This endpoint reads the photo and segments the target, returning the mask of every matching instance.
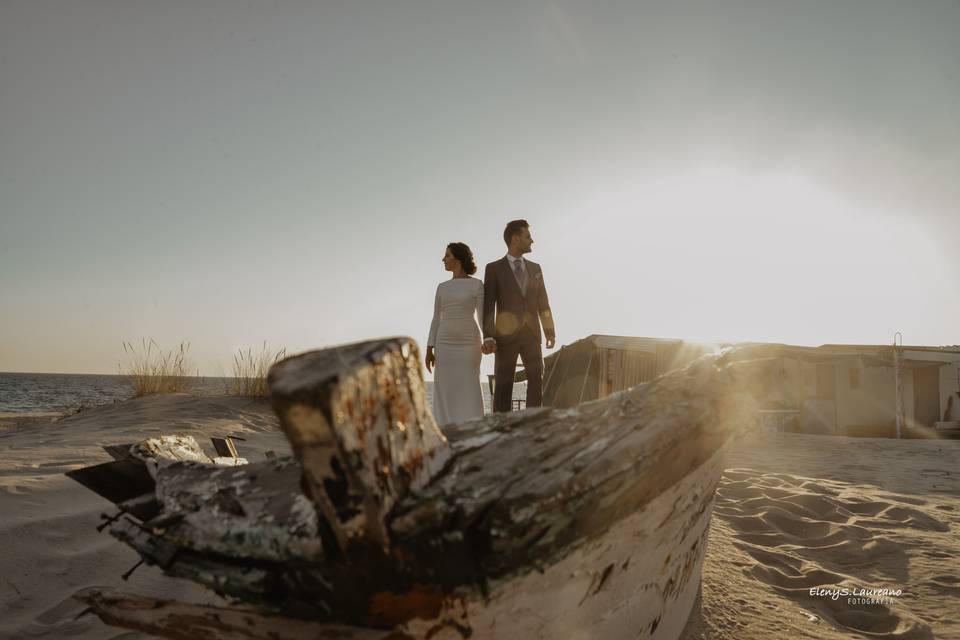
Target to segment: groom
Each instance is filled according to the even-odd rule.
[[[486,265],[484,278],[483,353],[495,352],[495,386],[493,409],[497,412],[510,412],[512,404],[512,391],[518,354],[521,359],[527,376],[527,407],[539,407],[542,403],[542,378],[543,372],[541,323],[548,350],[555,346],[555,330],[551,311],[540,266],[523,258],[531,249],[533,242],[527,221],[520,219],[507,223],[503,236],[508,249],[506,257]]]

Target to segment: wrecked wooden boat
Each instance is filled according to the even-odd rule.
[[[240,608],[207,607],[94,590],[77,594],[104,621],[165,637],[258,638],[676,638],[681,633],[697,596],[715,490],[729,440],[757,419],[750,390],[768,378],[722,356],[706,356],[649,383],[569,409],[539,408],[438,428],[428,407],[417,345],[411,339],[391,337],[293,356],[275,365],[270,374],[271,401],[295,455],[228,468],[197,460],[168,460],[146,465],[152,482],[143,495],[117,500],[120,512],[106,521],[110,532],[169,575],[194,580],[239,604]],[[148,502],[156,506],[148,512],[134,507]]]

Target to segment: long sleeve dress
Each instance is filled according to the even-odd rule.
[[[480,381],[481,346],[482,340],[477,318],[483,318],[483,300],[484,290],[482,281],[472,277],[448,279],[437,286],[434,310],[427,344],[434,347],[436,361],[434,373],[433,406],[435,419],[439,425],[459,422],[482,416],[484,411]]]

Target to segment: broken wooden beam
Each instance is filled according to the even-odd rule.
[[[237,450],[232,438],[228,437],[224,438],[220,437],[212,437],[211,440],[219,457],[228,457],[235,458],[239,457]]]
[[[134,445],[131,449],[132,455],[144,460],[182,461],[183,460],[208,463],[212,460],[203,450],[193,436],[185,435],[160,435],[162,436],[148,438]]]
[[[394,504],[411,492],[426,486],[448,461],[451,449],[433,418],[423,381],[418,348],[412,339],[399,337],[359,343],[297,355],[273,365],[268,376],[272,405],[303,469],[309,494],[322,512],[341,552],[356,543],[369,543],[386,550],[390,545],[387,517]]]

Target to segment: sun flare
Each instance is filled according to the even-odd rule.
[[[619,307],[625,312],[617,330],[629,335],[672,336],[703,340],[784,341],[801,344],[888,339],[897,330],[907,329],[904,309],[921,310],[936,291],[938,280],[938,248],[922,226],[901,213],[869,211],[799,175],[754,175],[718,170],[703,171],[645,182],[593,203],[589,227],[581,227],[578,237],[590,237],[592,229],[604,229],[603,277],[568,275],[601,299],[590,308]],[[622,295],[631,288],[636,295]]]

